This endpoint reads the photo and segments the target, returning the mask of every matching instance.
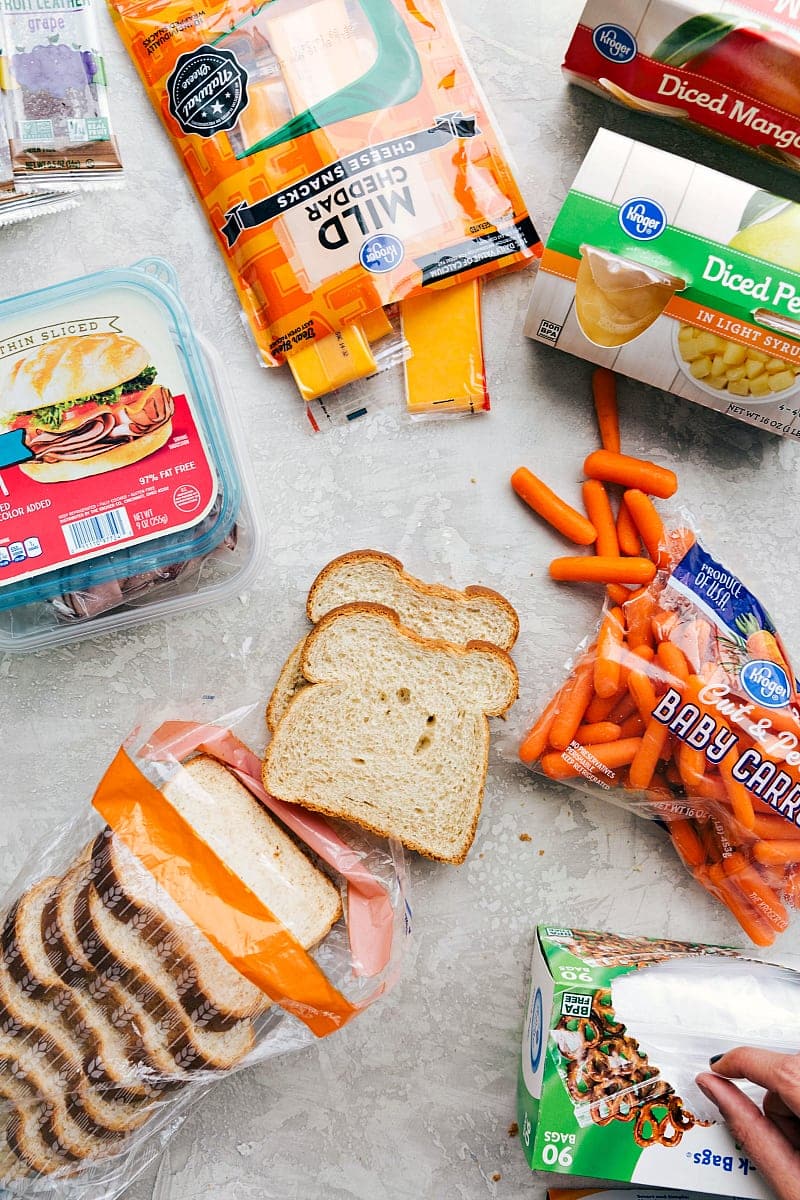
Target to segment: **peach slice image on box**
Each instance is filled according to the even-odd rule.
[[[592,246],[582,245],[576,284],[576,312],[581,329],[588,340],[600,347],[613,348],[626,345],[647,330],[662,315],[673,296],[686,286],[683,280]]]

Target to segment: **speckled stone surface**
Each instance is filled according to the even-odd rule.
[[[520,610],[522,699],[497,741],[510,739],[512,755],[495,749],[478,837],[466,865],[457,870],[411,861],[417,957],[395,993],[343,1033],[311,1050],[221,1082],[184,1125],[161,1160],[130,1187],[129,1200],[473,1200],[540,1196],[509,1127],[514,1120],[517,1061],[533,926],[539,920],[682,938],[736,941],[736,928],[687,878],[656,827],[535,778],[513,763],[513,737],[549,695],[572,651],[595,621],[599,597],[551,585],[544,568],[560,544],[511,496],[507,476],[523,462],[540,469],[566,495],[577,496],[580,463],[595,441],[587,365],[523,340],[522,325],[532,280],[521,275],[486,288],[486,341],[495,412],[487,419],[411,426],[396,409],[370,424],[317,438],[307,435],[291,380],[256,366],[232,288],[179,165],[110,26],[106,37],[114,113],[129,173],[126,191],[91,196],[74,212],[2,232],[2,296],[160,252],[174,262],[198,327],[223,352],[246,428],[269,534],[268,560],[254,588],[226,607],[33,656],[0,658],[0,882],[9,883],[35,842],[89,799],[92,789],[138,711],[166,698],[209,693],[265,698],[284,656],[304,627],[303,596],[316,571],[336,553],[369,545],[399,555],[413,572],[462,586],[475,581],[503,590]],[[558,66],[581,7],[579,0],[451,1],[461,33],[513,151],[532,214],[546,233],[599,123],[703,160],[800,200],[799,181],[736,150],[660,122],[628,114],[563,83]],[[800,448],[633,383],[622,384],[621,399],[625,446],[680,470],[682,501],[696,517],[716,555],[746,577],[779,619],[788,645],[800,649],[800,609],[796,601]]]

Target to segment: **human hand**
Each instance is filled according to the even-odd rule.
[[[738,1048],[711,1062],[712,1073],[704,1073],[697,1078],[698,1087],[718,1108],[737,1142],[751,1159],[780,1200],[800,1200],[800,1055],[788,1055],[752,1048]],[[750,1081],[766,1090],[762,1110],[733,1083],[733,1079]]]

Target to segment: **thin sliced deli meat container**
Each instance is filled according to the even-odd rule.
[[[570,80],[637,111],[690,123],[794,169],[800,168],[800,6],[793,0],[655,0],[588,0],[566,55],[563,69]]]
[[[529,337],[777,434],[800,439],[800,205],[686,159],[601,129],[587,154],[548,239],[534,288],[525,331]]]
[[[105,271],[0,303],[0,651],[38,650],[229,599],[248,584],[259,564],[263,539],[222,366],[212,348],[195,336],[172,270],[162,259],[149,259],[130,268]]]

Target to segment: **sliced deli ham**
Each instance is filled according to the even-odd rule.
[[[38,461],[53,463],[61,461],[75,461],[95,456],[157,429],[166,424],[174,414],[174,400],[167,388],[153,387],[136,394],[114,408],[100,411],[76,427],[62,432],[38,429],[28,433],[26,443]]]

